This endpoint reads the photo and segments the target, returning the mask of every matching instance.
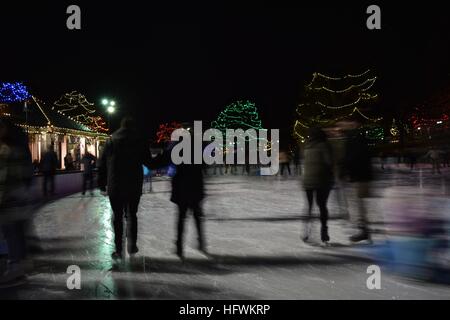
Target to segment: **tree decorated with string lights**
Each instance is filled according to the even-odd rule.
[[[212,122],[211,127],[220,130],[223,134],[223,141],[226,142],[226,130],[231,129],[235,130],[239,129],[246,131],[250,129],[259,130],[263,130],[261,118],[260,119],[256,105],[252,102],[247,100],[246,101],[238,100],[228,105],[218,116],[216,120]],[[232,150],[242,149],[246,146],[241,145],[240,139],[231,146],[223,145],[223,152],[236,152]],[[251,133],[247,136],[245,138],[246,143],[250,141],[260,140],[263,139],[263,142],[268,143],[267,139],[259,137],[255,132],[256,136]]]
[[[14,112],[12,111],[16,109],[13,105],[17,103],[22,103],[20,102],[26,101],[31,98],[31,96],[27,88],[23,83],[19,82],[0,82],[0,117],[10,117]]]
[[[100,115],[95,107],[95,104],[88,101],[86,97],[82,94],[76,91],[71,91],[73,92],[63,94],[58,100],[54,102],[52,109],[68,117],[73,120],[78,122],[86,126],[95,131],[104,133],[108,132],[107,124],[102,115]]]
[[[377,99],[378,95],[372,92],[374,86],[377,79],[377,76],[371,76],[370,69],[360,74],[354,75],[350,74],[342,77],[331,77],[317,72],[313,74],[311,82],[305,86],[302,101],[298,106],[296,110],[296,119],[294,125],[294,135],[299,141],[304,142],[306,138],[306,133],[309,128],[317,126],[322,127],[330,126],[340,121],[351,120],[357,120],[369,127],[367,132],[371,131],[381,138],[384,134],[382,128],[374,126],[383,118],[374,115],[370,112],[370,108]]]
[[[21,82],[0,82],[0,103],[8,104],[9,103],[14,103],[24,101],[32,97],[31,96],[26,86]]]
[[[248,129],[256,129],[254,130],[262,129],[262,123],[259,117],[257,109],[255,104],[249,101],[236,101],[227,106],[219,115],[216,120],[212,122],[212,128],[218,129],[225,133],[226,129],[243,129],[244,131]]]
[[[438,90],[426,100],[414,107],[407,117],[408,130],[411,135],[416,136],[423,136],[427,138],[442,134],[450,134],[450,85],[449,85]]]
[[[109,132],[109,130],[107,124],[105,120],[102,116],[98,115],[89,115],[84,117],[85,120],[82,120],[83,123],[86,123],[87,126],[93,130],[97,132],[105,133]]]
[[[182,128],[182,124],[178,122],[174,121],[173,121],[169,123],[164,123],[159,125],[158,130],[156,134],[156,142],[159,143],[164,143],[170,141],[171,141],[171,136],[173,131],[177,129]]]

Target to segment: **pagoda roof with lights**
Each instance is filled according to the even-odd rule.
[[[101,116],[96,114],[94,104],[88,102],[86,98],[81,94],[75,91],[65,94],[51,106],[47,104],[30,93],[25,85],[21,82],[0,82],[0,117],[10,117],[13,122],[22,127],[26,128],[27,132],[32,132],[41,133],[45,132],[67,134],[94,136],[96,137],[101,136],[107,137],[108,130]],[[79,109],[83,109],[83,112],[77,112],[72,114]]]
[[[27,129],[28,132],[33,132],[40,133],[44,131],[65,134],[93,136],[108,136],[104,133],[95,131],[78,121],[53,109],[53,108],[42,101],[32,96],[27,102],[26,113],[25,111],[24,102],[17,103],[3,104],[0,112],[0,116],[6,116],[11,118],[13,122],[22,127]]]

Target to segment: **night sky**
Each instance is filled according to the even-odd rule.
[[[203,2],[187,1],[189,5],[166,1],[167,5],[155,4],[151,1],[127,1],[113,2],[95,1],[84,2],[70,1],[16,1],[12,4],[0,3],[1,55],[0,81],[20,80],[29,85],[35,95],[51,103],[66,91],[77,90],[85,94],[89,100],[98,103],[102,97],[114,97],[117,101],[120,112],[115,119],[127,113],[137,115],[141,125],[150,137],[160,122],[203,120],[209,124],[227,104],[238,99],[249,99],[255,102],[260,112],[264,127],[288,129],[293,121],[295,107],[299,102],[302,87],[315,71],[337,76],[352,73],[361,73],[370,67],[379,78],[375,90],[381,98],[376,106],[382,114],[393,114],[411,106],[450,81],[450,14],[440,1],[417,4],[409,1],[371,2],[357,1],[312,2],[308,5],[291,2],[244,2]],[[69,4],[79,4],[82,11],[82,31],[69,31],[66,27],[66,9]],[[366,28],[366,9],[369,4],[378,4],[382,11],[382,29],[371,31]]]

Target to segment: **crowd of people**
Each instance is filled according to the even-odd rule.
[[[123,118],[120,129],[114,132],[106,144],[99,161],[87,151],[81,159],[84,168],[82,193],[95,188],[94,170],[98,167],[98,186],[103,193],[108,195],[113,214],[114,246],[113,259],[120,259],[124,254],[124,217],[126,221],[126,251],[131,255],[138,253],[138,220],[137,215],[143,188],[144,176],[143,166],[151,170],[155,170],[169,166],[173,167],[171,201],[178,206],[178,217],[176,225],[177,236],[175,241],[174,252],[180,259],[184,259],[183,243],[185,222],[188,212],[192,212],[197,230],[199,251],[208,256],[203,220],[202,201],[205,197],[204,182],[204,165],[186,164],[172,165],[171,160],[171,151],[176,142],[170,144],[162,154],[152,158],[149,146],[143,138],[135,129],[136,125],[133,118]],[[329,242],[328,220],[329,216],[328,201],[331,190],[335,188],[339,207],[348,212],[343,184],[350,183],[354,186],[357,210],[352,216],[356,217],[358,232],[350,237],[351,242],[371,241],[365,200],[370,194],[370,183],[374,178],[369,147],[364,135],[357,129],[358,123],[347,124],[333,128],[332,137],[320,128],[310,128],[302,157],[303,173],[299,170],[300,152],[295,152],[290,155],[284,149],[280,153],[280,174],[291,173],[289,163],[293,160],[307,199],[307,215],[304,232],[301,237],[306,242],[310,241],[312,210],[315,202],[320,212],[320,237],[323,243]],[[0,278],[0,284],[15,281],[24,275],[25,241],[24,226],[28,218],[28,211],[23,209],[27,204],[23,197],[30,185],[33,174],[33,165],[28,147],[27,137],[9,121],[0,119],[0,224],[8,246],[8,268]],[[54,177],[57,165],[57,158],[55,152],[51,146],[41,159],[40,169],[43,175],[44,195],[55,192]],[[71,168],[71,154],[65,157],[66,168]]]
[[[54,144],[52,143],[47,150],[43,153],[40,161],[34,160],[32,164],[34,174],[40,174],[43,176],[42,183],[42,189],[44,197],[55,195],[55,177],[58,171],[59,165],[58,156],[54,149]],[[83,178],[82,187],[82,194],[84,195],[89,188],[92,196],[95,183],[94,172],[96,169],[97,158],[88,151],[86,151],[80,160],[77,166],[70,152],[64,157],[64,172],[80,171],[75,168],[78,167],[81,169]]]

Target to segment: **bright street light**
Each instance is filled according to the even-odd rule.
[[[111,129],[110,130],[111,123],[111,116],[114,112],[115,114],[116,108],[115,109],[116,102],[113,100],[111,100],[104,98],[101,101],[102,104],[105,108],[106,106],[107,116],[107,124],[110,131]]]

